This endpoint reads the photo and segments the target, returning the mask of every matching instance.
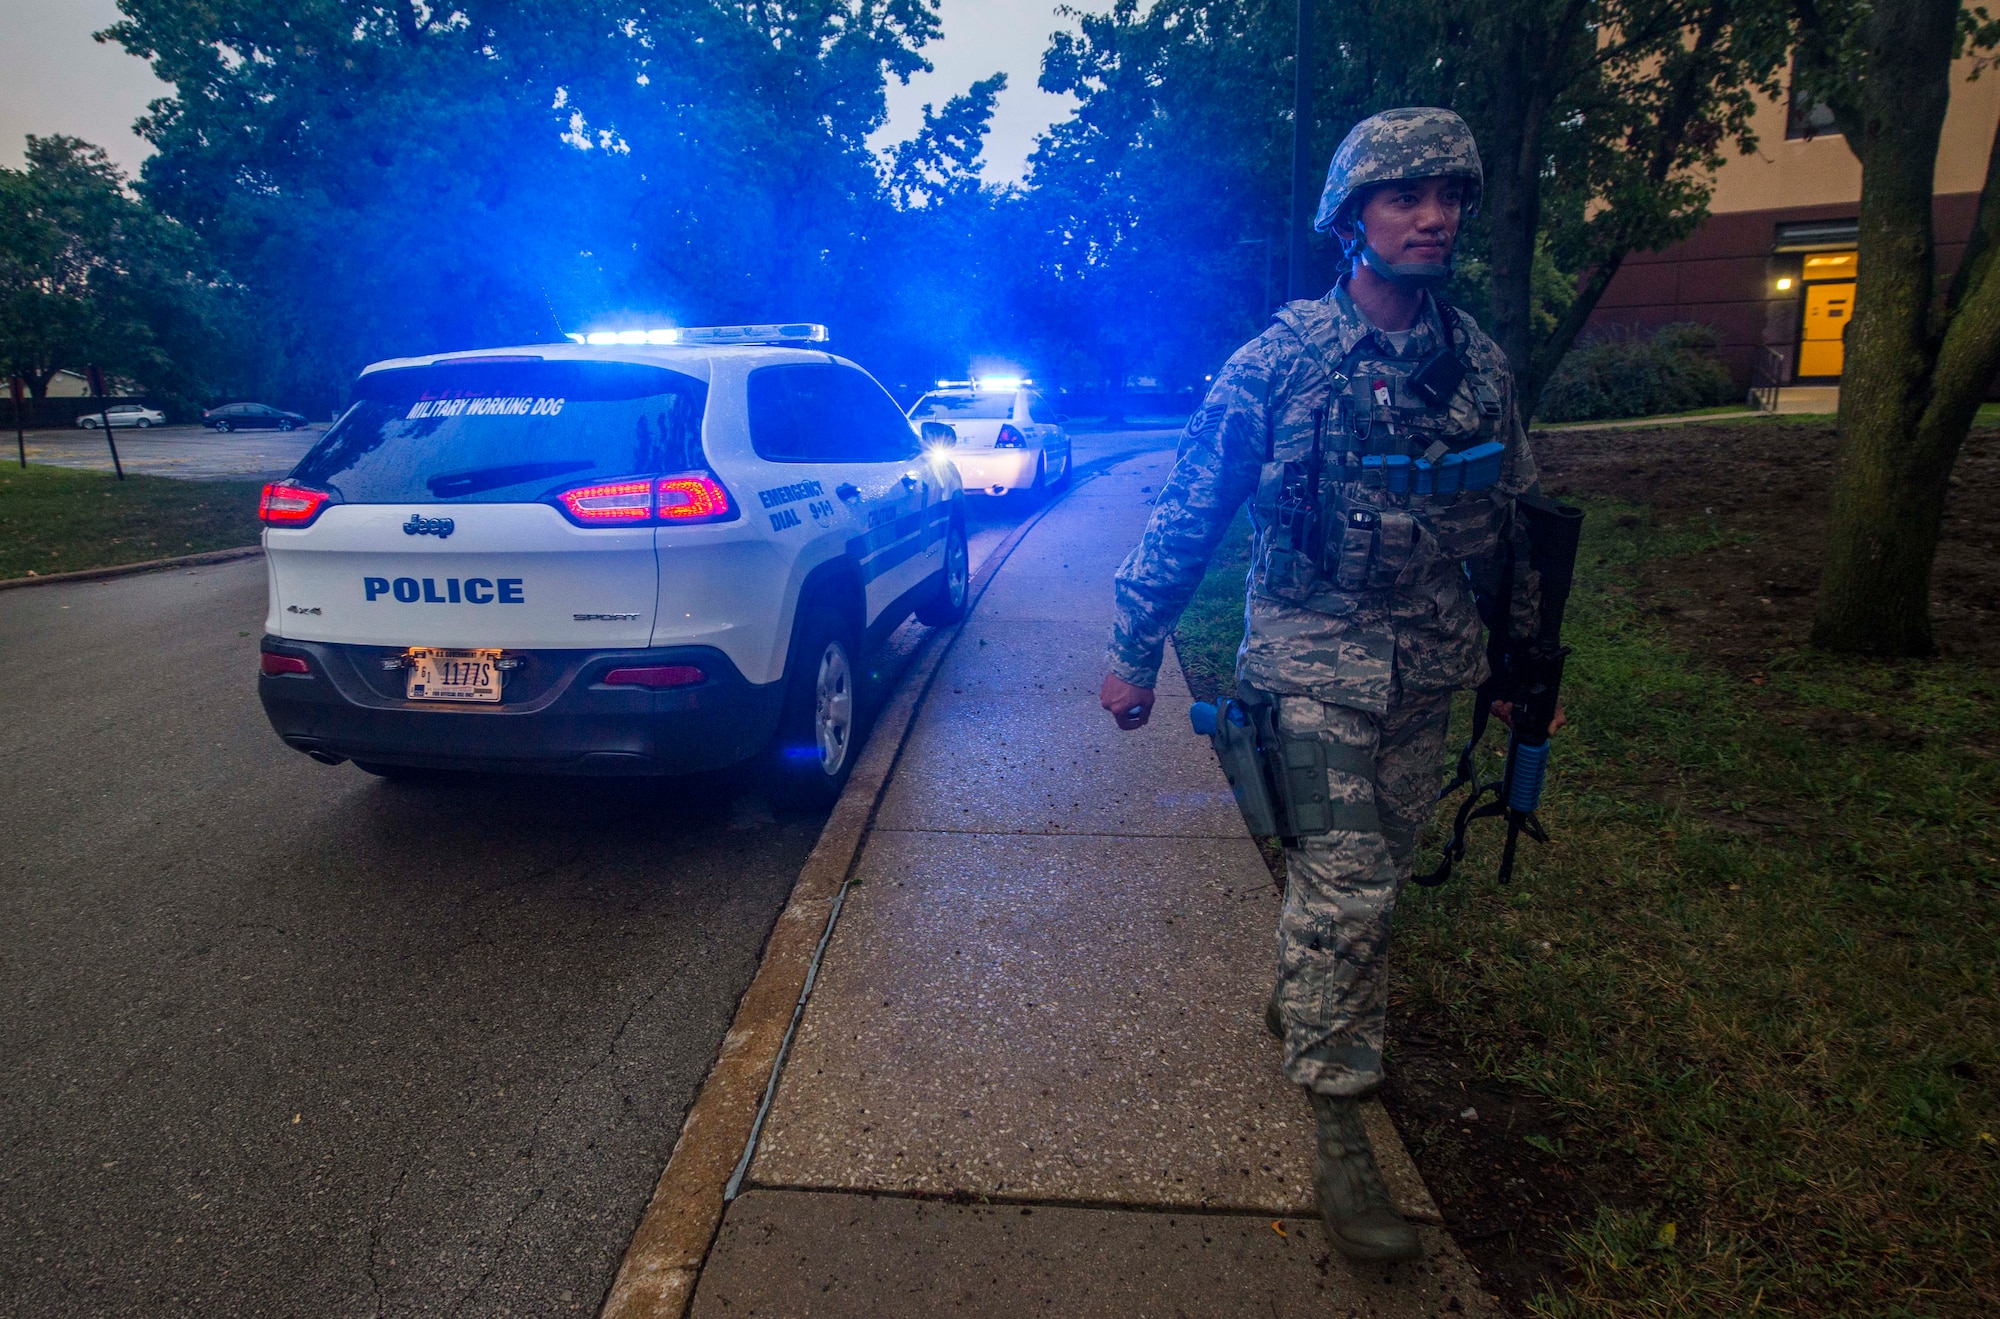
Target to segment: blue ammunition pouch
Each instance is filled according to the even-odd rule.
[[[1401,454],[1372,454],[1360,459],[1363,484],[1394,494],[1430,496],[1489,489],[1499,482],[1505,449],[1499,441],[1487,441],[1463,451],[1445,453],[1435,461]]]

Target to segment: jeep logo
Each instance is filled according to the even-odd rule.
[[[413,514],[401,529],[407,535],[436,535],[441,539],[449,537],[455,529],[454,519],[448,518],[428,518]]]

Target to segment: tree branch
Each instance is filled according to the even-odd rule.
[[[1522,415],[1531,417],[1555,364],[1569,351],[1618,271],[1630,249],[1616,250],[1593,268],[1548,339],[1533,353],[1530,371],[1520,401]]]
[[[1948,322],[1968,299],[1972,298],[1986,282],[2000,241],[2000,128],[1996,128],[1973,228],[1965,251],[1954,277],[1946,300],[1945,313]]]

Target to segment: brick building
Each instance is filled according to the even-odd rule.
[[[1622,326],[1642,330],[1677,321],[1702,321],[1721,331],[1728,364],[1746,388],[1761,362],[1780,384],[1837,384],[1842,369],[1842,331],[1852,313],[1861,168],[1824,109],[1773,102],[1760,106],[1755,123],[1760,149],[1751,156],[1732,156],[1717,176],[1709,216],[1689,239],[1656,253],[1629,256],[1592,315],[1591,327]],[[1974,60],[1960,61],[1941,142],[1933,194],[1939,268],[1948,276],[1964,251],[2000,114],[2000,77],[1969,78]]]

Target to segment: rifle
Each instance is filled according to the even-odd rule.
[[[1540,607],[1537,631],[1532,638],[1518,639],[1511,636],[1511,598],[1516,565],[1511,534],[1500,587],[1487,614],[1489,677],[1475,690],[1472,734],[1460,754],[1455,777],[1439,794],[1440,801],[1468,784],[1472,789],[1458,810],[1452,835],[1434,872],[1412,877],[1422,886],[1435,887],[1450,877],[1455,862],[1464,857],[1468,825],[1481,818],[1505,817],[1508,827],[1498,877],[1503,885],[1511,880],[1518,840],[1523,833],[1543,844],[1549,839],[1537,815],[1547,765],[1550,729],[1570,648],[1561,644],[1561,625],[1572,585],[1583,510],[1526,494],[1515,499],[1516,515],[1525,518],[1531,567],[1540,575]],[[1499,780],[1479,782],[1474,755],[1485,731],[1494,700],[1511,699],[1514,709],[1505,767]],[[1491,792],[1492,801],[1479,804]]]

